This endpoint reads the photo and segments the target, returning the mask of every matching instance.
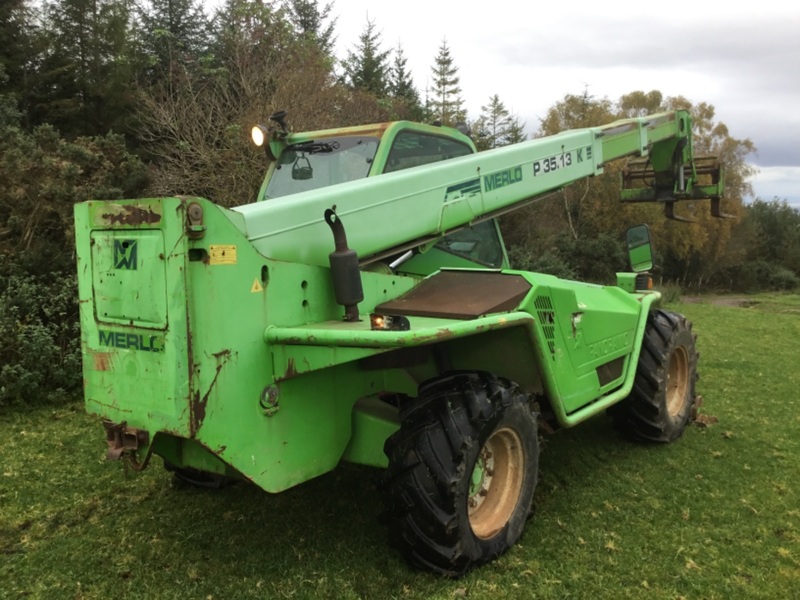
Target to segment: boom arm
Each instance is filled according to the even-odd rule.
[[[651,188],[622,194],[629,201],[657,201],[669,203],[680,200],[709,198],[718,203],[722,193],[722,178],[717,174],[710,185],[698,186],[691,141],[691,120],[687,111],[675,111],[644,117],[620,120],[605,126],[565,131],[559,134],[442,162],[240,207],[229,215],[262,254],[275,259],[327,266],[332,243],[323,216],[326,209],[333,207],[347,227],[350,245],[365,262],[418,246],[460,228],[509,211],[573,182],[603,173],[605,162],[625,157],[648,157],[650,171],[626,180],[628,184],[636,178],[655,179]]]

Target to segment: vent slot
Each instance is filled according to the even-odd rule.
[[[537,317],[548,345],[549,350],[552,356],[555,357],[555,314],[550,296],[538,296],[534,302],[534,306],[537,312]]]

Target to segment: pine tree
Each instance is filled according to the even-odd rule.
[[[419,94],[414,84],[410,73],[407,68],[407,61],[402,47],[399,43],[394,54],[394,59],[389,76],[389,93],[392,98],[402,101],[408,111],[410,119],[422,120],[423,115],[423,109],[420,100]]]
[[[124,121],[130,113],[130,98],[127,88],[131,75],[130,64],[126,60],[129,25],[129,14],[126,0],[62,0],[44,5],[43,49],[30,99],[32,123],[48,122],[54,125],[67,137],[105,133],[112,129],[124,130]]]
[[[381,35],[376,30],[375,22],[368,19],[364,32],[359,37],[359,41],[354,50],[348,52],[348,57],[343,64],[346,83],[352,87],[366,90],[379,98],[386,97],[389,81],[389,69],[388,61],[389,51],[381,51]]]
[[[524,132],[526,123],[521,121],[519,115],[515,114],[510,114],[510,122],[506,132],[505,145],[515,144],[526,140],[527,136]]]
[[[151,82],[164,78],[171,79],[173,69],[178,66],[186,66],[199,60],[208,48],[211,28],[209,19],[198,0],[147,0],[146,5],[140,5],[139,17],[142,30],[142,49],[149,64],[148,74]]]
[[[488,104],[481,107],[481,113],[475,127],[476,145],[479,151],[499,147],[507,144],[506,140],[511,120],[510,114],[508,110],[502,102],[497,94],[491,96]]]
[[[432,68],[433,83],[428,100],[430,117],[444,125],[452,126],[458,122],[464,120],[465,116],[459,83],[458,69],[455,65],[445,38],[443,39]]]
[[[232,71],[238,72],[257,63],[256,68],[274,69],[274,65],[266,63],[281,54],[289,55],[293,39],[292,25],[286,20],[286,16],[282,9],[250,0],[226,0],[224,5],[217,10],[212,21],[212,42],[209,47],[214,59],[212,64],[226,71],[233,77]]]
[[[481,107],[481,113],[478,119],[473,125],[473,136],[476,146],[479,151],[500,147],[520,142],[526,140],[526,134],[524,133],[525,123],[520,121],[519,116],[509,111],[496,93],[490,97],[488,104]]]
[[[328,2],[321,9],[317,0],[287,0],[285,5],[288,12],[289,19],[297,35],[301,38],[314,44],[327,56],[332,56],[333,48],[336,38],[334,34],[337,18],[331,16],[334,2]]]
[[[4,0],[0,5],[0,40],[4,40],[0,47],[0,71],[5,72],[5,77],[0,78],[0,93],[10,93],[17,100],[22,100],[27,94],[35,60],[40,49],[37,44],[38,31],[34,24],[35,11],[29,0]]]

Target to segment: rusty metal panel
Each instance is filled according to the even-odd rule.
[[[127,228],[158,227],[162,220],[163,214],[160,203],[147,200],[140,201],[110,202],[93,201],[88,203],[91,216],[91,224],[98,228]]]
[[[103,323],[135,326],[156,329],[166,329],[168,320],[167,299],[167,271],[163,231],[157,229],[111,229],[91,232],[92,285],[96,318]]]
[[[412,316],[434,317],[458,319],[472,319],[487,314],[509,311],[517,308],[532,287],[522,276],[486,271],[443,271],[425,280],[418,286],[401,297],[377,306],[375,310],[379,313]]]

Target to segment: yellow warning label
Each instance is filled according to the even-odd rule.
[[[209,245],[209,265],[233,265],[237,263],[237,245]]]
[[[251,290],[252,293],[257,293],[263,291],[263,287],[260,281],[256,278],[253,283]]]

